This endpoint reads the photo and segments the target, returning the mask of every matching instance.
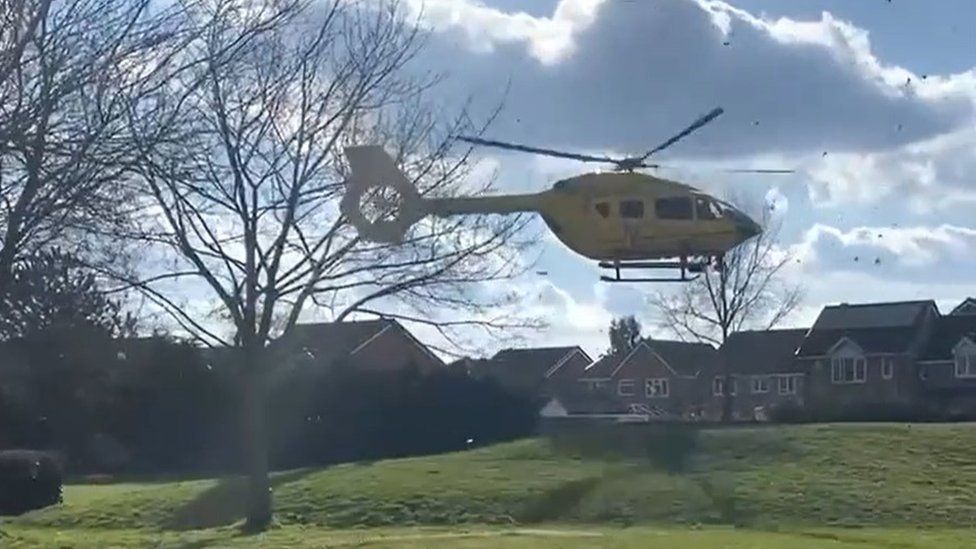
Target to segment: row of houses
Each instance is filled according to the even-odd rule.
[[[593,359],[579,347],[564,347],[504,350],[487,360],[466,360],[454,363],[476,376],[489,376],[513,390],[537,394],[546,400],[542,415],[551,417],[718,420],[729,392],[734,420],[764,420],[777,408],[841,410],[857,407],[926,407],[948,413],[976,412],[976,298],[967,299],[945,315],[932,300],[860,304],[842,304],[824,307],[811,328],[739,332],[731,335],[720,349],[708,344],[645,339],[628,352]]]
[[[314,367],[343,361],[359,369],[378,371],[417,367],[423,371],[461,367],[474,377],[490,377],[511,391],[538,396],[543,403],[542,416],[580,418],[720,420],[727,394],[731,395],[733,418],[739,420],[764,420],[779,407],[840,409],[862,405],[903,406],[931,405],[950,412],[976,410],[976,298],[969,298],[944,315],[932,300],[861,304],[842,304],[824,307],[811,328],[739,332],[732,334],[720,349],[705,343],[644,339],[626,353],[593,358],[578,346],[506,349],[487,359],[462,359],[448,365],[394,319],[298,325],[284,342],[291,367]],[[120,358],[153,352],[151,340],[127,340]]]

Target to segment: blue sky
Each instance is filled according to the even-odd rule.
[[[433,35],[418,66],[449,76],[438,92],[447,108],[472,96],[476,115],[495,107],[509,85],[502,113],[487,133],[489,137],[582,151],[629,153],[648,148],[718,104],[727,114],[660,157],[679,166],[663,174],[723,195],[733,189],[761,200],[775,198],[782,221],[782,249],[799,259],[788,275],[808,288],[805,303],[788,324],[807,325],[825,303],[934,298],[944,307],[976,293],[976,116],[976,43],[961,22],[976,20],[976,1],[844,0],[632,0],[409,0]],[[524,294],[523,309],[550,320],[550,328],[528,336],[528,344],[581,344],[594,354],[604,350],[606,325],[614,315],[635,314],[658,336],[665,335],[645,299],[653,286],[600,284],[596,267],[548,237],[540,244],[538,266],[512,286]],[[510,191],[539,190],[564,177],[590,169],[577,163],[483,150],[478,173],[496,173],[499,189]],[[718,176],[704,168],[715,166],[773,165],[797,168],[798,174],[784,177]],[[485,340],[484,353],[497,344]]]

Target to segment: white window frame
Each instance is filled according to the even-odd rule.
[[[647,378],[645,381],[645,396],[648,398],[668,398],[670,394],[670,384],[668,378]]]
[[[882,358],[881,365],[881,377],[886,380],[891,380],[894,375],[894,359],[886,357]]]
[[[752,394],[765,394],[769,392],[770,376],[752,376],[751,390]]]
[[[867,377],[866,373],[867,369],[866,359],[863,357],[839,357],[831,359],[831,384],[854,384],[865,383]],[[851,369],[851,379],[847,379],[845,370],[849,366]]]
[[[783,375],[779,377],[777,382],[779,395],[795,395],[797,392],[798,375]]]
[[[954,373],[956,378],[976,378],[976,354],[971,351],[956,354],[954,361]]]
[[[634,396],[635,392],[635,380],[631,379],[619,379],[617,386],[617,392],[618,396]],[[627,389],[625,392],[625,386]]]
[[[725,388],[725,380],[724,376],[715,376],[713,380],[712,388],[712,392],[713,396],[724,396]]]

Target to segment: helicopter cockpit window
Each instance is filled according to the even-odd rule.
[[[623,218],[643,218],[644,214],[644,203],[640,200],[625,200],[620,202],[620,216]]]
[[[695,196],[695,204],[697,219],[702,220],[715,220],[722,217],[722,210],[718,204],[706,197],[702,196]]]
[[[600,202],[595,205],[596,211],[604,218],[608,217],[610,213],[610,204],[607,202]]]
[[[692,204],[690,197],[670,197],[658,199],[656,202],[655,208],[658,219],[669,220],[689,220],[693,219]]]

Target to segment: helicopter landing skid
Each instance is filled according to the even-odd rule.
[[[698,259],[690,260],[685,257],[677,261],[604,261],[599,263],[600,268],[613,270],[614,276],[602,275],[601,280],[607,282],[688,282],[696,280],[712,263],[709,259]],[[667,277],[644,277],[624,278],[620,275],[622,270],[678,270],[677,276]]]

